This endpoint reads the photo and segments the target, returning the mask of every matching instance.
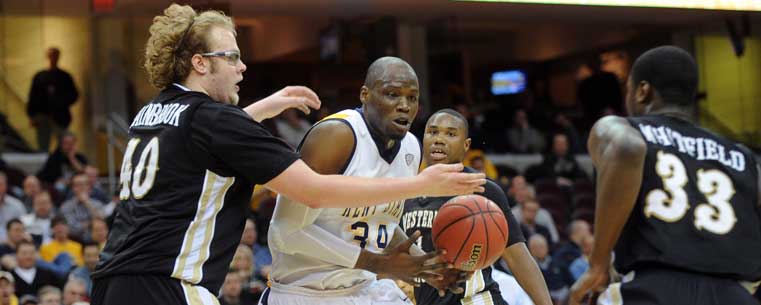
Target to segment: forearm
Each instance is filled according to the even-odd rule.
[[[379,204],[402,200],[419,196],[423,187],[420,179],[415,177],[393,178],[373,178],[337,175],[323,175],[318,179],[314,179],[312,183],[305,183],[299,192],[297,201],[303,202],[314,208],[330,207],[339,208],[356,207]]]
[[[260,122],[271,117],[271,114],[267,103],[256,102],[244,108],[243,110],[252,117],[255,121]]]
[[[518,282],[527,293],[536,305],[553,305],[544,279],[541,271],[527,249],[524,243],[516,243],[505,250],[503,257]]]

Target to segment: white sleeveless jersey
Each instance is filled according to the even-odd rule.
[[[290,199],[278,196],[278,203],[275,209],[270,229],[301,227],[312,223],[336,237],[348,243],[353,243],[372,252],[381,252],[389,243],[398,225],[403,209],[404,200],[361,208],[335,208],[313,209],[301,204],[281,204],[282,201]],[[316,258],[299,254],[290,255],[277,250],[278,246],[271,247],[273,259],[273,269],[270,276],[273,287],[309,294],[318,294],[329,291],[338,292],[345,289],[351,290],[370,279],[375,279],[375,274],[367,271],[332,264]],[[349,176],[374,177],[409,177],[417,174],[421,159],[421,148],[415,136],[409,133],[402,139],[400,149],[390,164],[382,158],[362,116],[358,110],[344,110],[328,117],[324,120],[341,120],[349,124],[355,136],[356,145],[348,165],[342,174]],[[331,252],[330,243],[324,242],[322,247],[316,247],[312,253]],[[336,192],[340,190],[325,190],[325,192]],[[274,242],[271,231],[270,243]],[[311,237],[310,242],[318,238]]]

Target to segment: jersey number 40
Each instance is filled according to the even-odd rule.
[[[154,183],[158,168],[159,150],[159,142],[157,137],[153,137],[142,149],[138,162],[133,171],[132,159],[136,149],[141,140],[138,138],[133,138],[128,142],[121,167],[120,180],[121,188],[119,196],[120,200],[127,200],[132,196],[136,199],[141,199],[150,191]]]
[[[695,218],[694,224],[697,229],[704,230],[716,234],[726,234],[731,231],[737,221],[735,212],[730,201],[735,192],[734,186],[731,179],[722,171],[714,169],[706,170],[700,169],[697,173],[697,189],[704,195],[708,202],[699,204],[695,207],[694,214]],[[647,217],[655,217],[666,222],[676,222],[683,218],[690,208],[687,194],[684,188],[689,181],[683,162],[675,155],[659,151],[657,155],[656,172],[662,179],[664,189],[654,189],[647,194],[644,212]]]

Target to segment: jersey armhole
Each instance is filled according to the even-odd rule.
[[[357,137],[356,132],[349,122],[342,118],[333,117],[335,118],[328,117],[315,123],[307,132],[302,139],[297,147],[297,152],[300,152],[306,138],[313,129],[320,124],[327,121],[338,121],[345,124],[352,130],[352,134],[354,138],[354,142],[352,150],[350,156],[345,163],[341,168],[338,174],[343,175],[347,169],[353,158],[356,151],[358,138]]]

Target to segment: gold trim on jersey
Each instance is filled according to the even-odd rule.
[[[185,281],[181,281],[181,285],[183,289],[185,295],[185,299],[188,305],[207,305],[211,304],[216,305],[220,305],[219,301],[216,297],[212,295],[204,288],[199,286],[195,286]],[[212,303],[207,303],[210,301]]]
[[[226,193],[235,181],[235,177],[223,177],[218,175],[211,171],[207,170],[203,190],[198,202],[198,206],[195,217],[186,231],[181,250],[175,261],[172,277],[194,284],[199,283],[203,276],[203,264],[209,259],[211,242],[216,222],[216,217],[223,205]]]
[[[490,291],[482,291],[472,296],[461,299],[461,305],[493,305],[495,304]]]
[[[471,277],[471,278],[466,281],[466,285],[464,294],[461,303],[464,305],[468,305],[473,304],[473,297],[483,291],[485,287],[485,283],[482,270],[477,270]]]
[[[350,116],[349,115],[349,114],[338,112],[340,113],[335,113],[324,118],[319,121],[318,122],[318,123],[326,120],[333,119],[345,119]]]

